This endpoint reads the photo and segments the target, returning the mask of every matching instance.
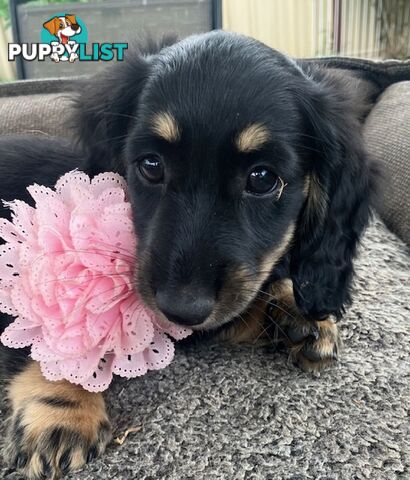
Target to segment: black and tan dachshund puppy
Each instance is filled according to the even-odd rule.
[[[24,186],[34,182],[51,186],[62,173],[79,166],[91,174],[114,170],[127,177],[139,241],[138,285],[143,299],[157,314],[201,332],[209,331],[221,339],[236,342],[267,343],[278,334],[297,364],[306,370],[317,370],[336,360],[340,344],[336,319],[340,318],[349,302],[355,252],[361,235],[369,219],[371,197],[377,172],[364,151],[360,124],[381,88],[368,73],[348,72],[318,66],[311,62],[297,62],[248,37],[217,31],[141,51],[130,51],[127,58],[100,76],[79,86],[75,105],[78,149],[59,140],[8,136],[0,141],[0,196],[7,200],[25,197]],[[25,351],[1,350],[1,364],[9,379],[8,392],[11,408],[5,453],[12,466],[28,479],[55,478],[79,467],[103,452],[110,437],[110,425],[102,396],[65,382],[48,382],[41,376],[38,365],[28,359]],[[11,318],[2,317],[2,329]]]

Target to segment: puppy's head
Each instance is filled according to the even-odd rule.
[[[293,61],[252,39],[232,34],[218,32],[190,38],[147,56],[136,54],[95,82],[80,98],[80,124],[83,143],[89,148],[91,173],[113,169],[125,175],[129,184],[135,224],[139,237],[139,288],[146,303],[172,321],[199,329],[215,328],[241,314],[258,295],[279,264],[294,280],[296,301],[305,315],[318,317],[332,313],[339,315],[347,301],[355,245],[368,216],[369,174],[357,133],[358,125],[352,114],[342,112],[344,96],[335,96],[330,88],[309,79]]]
[[[48,21],[44,23],[44,27],[53,35],[59,38],[62,43],[66,43],[70,37],[81,33],[81,28],[76,19],[75,15],[68,14],[62,17],[54,17]]]

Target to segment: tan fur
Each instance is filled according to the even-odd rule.
[[[305,178],[303,190],[303,194],[305,198],[307,198],[309,193],[310,181],[310,175],[307,175]]]
[[[31,477],[38,478],[42,478],[42,472],[43,466],[40,455],[41,455],[41,452],[36,452],[32,457],[30,463],[30,469],[29,474]]]
[[[221,298],[219,307],[223,310],[225,306],[230,310],[232,303],[240,303],[243,311],[252,299],[258,296],[259,290],[269,276],[275,265],[285,253],[291,243],[296,225],[292,224],[288,228],[279,246],[263,258],[259,268],[259,274],[255,275],[243,266],[238,268],[230,274],[230,280],[221,293]],[[265,323],[264,314],[266,307],[266,297],[262,296],[259,300],[256,300],[249,314],[247,314],[241,319],[225,331],[220,334],[220,339],[229,341],[233,343],[253,343],[257,340],[258,344],[267,342],[264,336]],[[214,317],[218,318],[218,312],[217,310]],[[246,295],[240,294],[246,289]],[[231,293],[236,291],[236,297]]]
[[[60,19],[57,17],[53,17],[53,18],[43,24],[43,27],[48,30],[51,35],[56,35],[56,34],[60,28],[59,26],[60,24]]]
[[[77,24],[76,16],[74,15],[67,14],[65,17],[67,21],[68,20],[69,21],[71,25],[76,24]]]
[[[240,152],[244,153],[248,153],[252,151],[257,150],[263,146],[267,142],[269,138],[269,132],[267,128],[263,125],[259,123],[255,123],[248,126],[243,131],[239,133],[235,140],[236,146]]]
[[[260,268],[260,278],[258,279],[258,283],[264,283],[272,271],[277,262],[281,259],[286,252],[290,246],[294,234],[295,228],[295,224],[291,224],[288,228],[279,246],[276,247],[272,252],[268,253],[262,261]]]
[[[159,136],[167,141],[172,143],[177,142],[180,138],[181,133],[178,125],[174,117],[170,113],[166,112],[162,112],[155,115],[152,121],[152,131]]]
[[[84,466],[84,456],[83,452],[79,449],[77,449],[73,451],[71,463],[72,469],[72,471],[80,470],[79,469]]]
[[[297,310],[295,305],[293,289],[293,284],[291,279],[287,278],[272,284],[269,289],[273,297],[285,305],[290,309],[292,314],[295,314]]]
[[[259,267],[259,272],[257,275],[253,275],[246,267],[241,267],[230,273],[231,280],[226,286],[224,290],[230,292],[233,290],[239,292],[241,291],[241,287],[245,287],[248,292],[249,298],[245,299],[247,304],[257,293],[260,288],[269,276],[276,263],[277,263],[289,247],[295,230],[295,225],[291,223],[281,242],[273,251],[269,253],[263,258]],[[222,292],[221,297],[223,303],[224,292]]]
[[[244,318],[240,319],[229,327],[218,334],[218,339],[222,341],[228,341],[234,344],[239,344],[244,343],[261,345],[266,344],[266,337],[264,337],[264,330],[265,330],[263,318],[261,318],[261,312],[266,306],[265,302],[261,300],[257,300],[254,305],[252,311]]]
[[[324,320],[319,322],[318,321],[319,336],[319,340],[315,343],[315,348],[322,357],[326,357],[331,356],[334,350],[335,342],[338,336],[338,328],[336,324],[330,320]]]
[[[336,356],[341,347],[341,341],[337,325],[330,319],[318,321],[306,320],[301,316],[295,303],[292,280],[284,279],[270,285],[268,293],[255,302],[244,317],[243,321],[233,325],[225,334],[225,338],[236,343],[238,338],[241,340],[245,338],[252,341],[256,336],[258,343],[263,344],[281,341],[289,348],[290,356],[306,371],[318,371],[334,362]],[[270,319],[267,314],[267,301],[271,301],[273,308]],[[295,342],[291,335],[293,331],[301,338]],[[316,340],[312,335],[312,329],[316,329],[317,333]],[[309,358],[309,353],[314,355],[315,359]]]
[[[102,420],[108,421],[105,411],[105,405],[101,394],[88,392],[81,388],[66,381],[49,382],[42,376],[39,366],[36,362],[31,362],[27,368],[13,379],[8,388],[9,398],[15,411],[24,407],[23,425],[29,425],[31,434],[35,436],[42,430],[53,427],[57,422],[59,426],[71,428],[77,431],[81,431],[82,435],[91,439]],[[40,403],[37,399],[44,397],[57,398],[71,401],[77,405],[73,408],[64,409]]]
[[[8,390],[8,396],[11,403],[13,413],[10,421],[9,438],[7,442],[7,452],[12,459],[22,451],[30,455],[27,463],[23,469],[23,473],[30,479],[40,477],[44,464],[44,459],[48,464],[50,469],[55,473],[59,473],[59,462],[62,455],[69,449],[74,449],[69,459],[69,470],[80,468],[86,461],[89,449],[94,448],[97,454],[101,454],[110,438],[110,428],[103,398],[101,394],[88,392],[77,386],[65,381],[49,382],[42,375],[38,364],[31,361],[23,371],[11,380]],[[53,435],[55,431],[61,431],[60,444],[54,444]],[[14,438],[12,431],[17,428],[24,432],[20,437]],[[58,403],[47,403],[54,400]]]

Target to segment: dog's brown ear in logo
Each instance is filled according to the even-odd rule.
[[[56,34],[60,27],[60,19],[57,17],[53,17],[53,18],[43,24],[43,27],[49,31],[51,35],[56,35]]]
[[[70,23],[72,25],[76,25],[77,23],[76,16],[71,14],[66,14],[65,17]]]

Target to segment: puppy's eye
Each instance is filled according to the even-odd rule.
[[[140,159],[138,163],[138,169],[141,175],[149,182],[155,184],[161,183],[164,178],[164,167],[162,159],[156,155],[152,155],[150,156],[146,156]]]
[[[251,194],[258,195],[262,195],[274,192],[277,188],[279,184],[279,178],[271,171],[267,168],[262,166],[258,166],[252,170],[248,176],[246,187],[246,191]]]

